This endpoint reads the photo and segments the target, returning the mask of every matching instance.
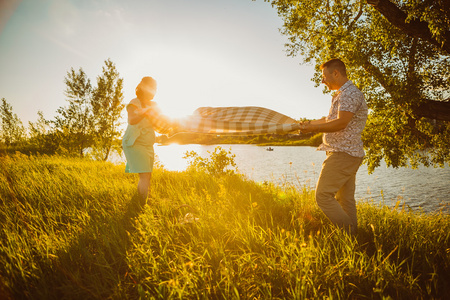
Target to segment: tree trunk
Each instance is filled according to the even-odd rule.
[[[439,120],[450,121],[450,101],[440,101],[426,100],[425,102],[421,103],[418,107],[414,109],[415,115],[422,117]]]

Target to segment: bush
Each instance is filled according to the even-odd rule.
[[[232,153],[231,150],[227,151],[218,145],[213,152],[206,151],[211,154],[209,158],[204,158],[199,155],[194,151],[186,152],[183,158],[190,160],[188,168],[206,172],[211,175],[215,175],[234,174],[237,170],[236,164],[234,159],[236,155]]]

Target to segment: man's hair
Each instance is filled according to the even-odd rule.
[[[337,70],[341,75],[346,76],[347,76],[346,71],[346,67],[344,63],[339,59],[335,58],[327,61],[319,66],[322,71],[325,68],[329,68],[327,69],[331,72],[335,70]]]

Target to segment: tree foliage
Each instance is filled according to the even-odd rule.
[[[12,106],[7,102],[5,98],[2,97],[0,107],[0,116],[1,120],[0,127],[1,128],[0,133],[0,140],[5,144],[6,148],[8,148],[16,144],[23,142],[26,136],[24,135],[26,134],[25,129],[22,123],[18,117],[13,111]]]
[[[264,0],[270,2],[284,22],[281,32],[288,37],[287,54],[291,56],[301,55],[305,63],[316,63],[316,72],[313,79],[318,87],[321,80],[318,66],[328,59],[338,57],[346,63],[350,79],[362,90],[366,97],[370,110],[369,120],[363,136],[366,149],[369,170],[374,170],[383,158],[387,164],[395,167],[421,164],[442,166],[450,161],[450,104],[449,100],[450,86],[449,18],[448,8],[443,1],[385,0],[290,0]]]
[[[65,78],[66,89],[65,93],[68,104],[64,107],[60,107],[57,111],[58,114],[52,122],[54,124],[55,134],[60,138],[60,147],[70,154],[82,157],[87,153],[103,160],[107,160],[111,151],[117,146],[117,139],[121,136],[120,123],[120,114],[124,106],[123,101],[123,79],[119,77],[119,73],[116,68],[114,63],[108,59],[102,69],[102,74],[97,77],[97,86],[92,86],[91,81],[81,67],[77,72],[72,68],[67,74]]]
[[[28,141],[29,150],[33,152],[49,154],[53,154],[57,152],[61,141],[58,134],[52,129],[51,125],[51,121],[45,119],[42,111],[38,111],[38,118],[36,122],[29,122],[28,131],[29,132]]]
[[[92,106],[93,121],[96,145],[95,145],[96,155],[97,153],[102,160],[107,160],[112,149],[121,147],[115,143],[122,133],[119,128],[120,122],[120,115],[125,105],[123,103],[123,95],[122,91],[123,87],[123,79],[119,77],[119,74],[113,62],[109,58],[106,62],[101,75],[97,77],[97,86],[93,93]]]
[[[66,94],[68,105],[57,109],[58,114],[53,122],[60,138],[63,147],[70,153],[76,153],[82,158],[86,149],[92,146],[92,110],[91,106],[92,92],[92,87],[89,79],[81,67],[77,73],[72,67],[67,74],[64,81],[66,85],[65,96]]]

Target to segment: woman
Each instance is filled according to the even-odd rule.
[[[155,141],[155,133],[154,128],[155,120],[151,120],[155,115],[155,111],[159,111],[155,103],[152,101],[156,93],[157,85],[155,80],[151,77],[144,77],[136,88],[136,94],[137,98],[132,99],[126,107],[128,118],[128,125],[122,141],[122,145],[127,162],[125,172],[130,173],[139,173],[138,193],[144,204],[149,194],[150,184],[152,174],[154,159],[154,152],[153,145]]]

